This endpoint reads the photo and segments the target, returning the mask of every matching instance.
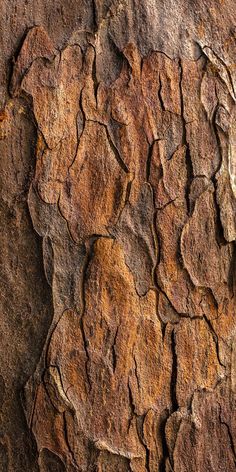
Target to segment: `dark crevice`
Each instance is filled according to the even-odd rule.
[[[87,471],[85,472],[97,472],[97,466],[94,464],[96,464],[98,459],[99,459],[100,451],[96,446],[96,444],[93,440],[89,439],[87,440],[88,454],[88,460]],[[80,468],[80,472],[82,472],[81,470]]]
[[[175,202],[178,198],[179,197],[175,197],[175,198],[170,200],[162,206],[161,207],[157,207],[157,211],[161,211],[165,209],[166,207]]]
[[[216,311],[218,311],[219,305],[218,307],[218,303],[215,297],[214,293],[212,289],[208,287],[200,287],[204,290],[204,294],[201,298],[199,305],[200,306],[202,305],[203,297],[204,296],[206,295],[210,298],[213,305]],[[204,308],[203,311],[204,313]],[[212,317],[211,320],[213,319]]]
[[[184,313],[181,313],[177,312],[173,304],[167,294],[161,287],[157,282],[156,282],[155,286],[160,293],[162,293],[167,300],[172,309],[176,315],[176,316],[183,317],[190,317]]]
[[[84,324],[84,316],[86,307],[85,285],[87,274],[87,270],[90,262],[93,256],[94,245],[98,238],[96,235],[85,242],[86,252],[86,257],[83,269],[81,284],[81,290],[82,308],[82,312],[80,318],[80,327],[83,340],[84,349],[86,356],[85,368],[86,372],[89,389],[90,392],[92,387],[89,372],[90,357],[88,348],[89,344],[86,336]]]
[[[80,142],[81,137],[83,133],[85,126],[85,115],[82,104],[82,93],[83,89],[82,88],[80,95],[79,103],[80,105],[80,109],[77,114],[76,119],[76,125],[77,143],[75,153],[73,158],[69,166],[68,165],[67,175],[68,177],[69,173],[69,172],[75,161],[77,156]],[[81,112],[83,124],[82,128],[83,127],[82,131],[79,134],[78,118],[80,114]]]
[[[117,361],[116,348],[116,344],[119,328],[119,326],[117,326],[113,342],[112,347],[112,360],[113,368],[113,372],[114,374],[117,365]]]
[[[146,168],[146,180],[148,183],[150,178],[151,164],[152,156],[154,144],[155,144],[155,141],[153,141],[153,143],[149,147],[147,159]]]
[[[226,367],[222,362],[220,358],[219,347],[219,342],[218,337],[214,329],[210,320],[204,314],[203,318],[208,326],[215,344],[216,349],[216,353],[218,362],[222,368],[223,366],[224,370]]]
[[[152,279],[154,288],[157,292],[159,296],[160,292],[164,294],[165,295],[164,291],[161,288],[158,283],[157,270],[161,260],[161,246],[160,239],[158,234],[156,221],[157,219],[157,211],[159,210],[154,210],[153,215],[152,229],[155,246],[155,248],[156,260],[152,270]],[[165,333],[165,329],[166,325],[160,317],[158,311],[158,297],[156,297],[156,314],[160,322],[162,334],[162,339],[164,339]],[[152,191],[153,205],[155,209],[155,199],[153,187],[151,186]],[[172,307],[172,303],[170,302],[170,303]]]
[[[168,446],[166,440],[165,429],[166,423],[170,415],[170,413],[168,409],[166,409],[162,418],[161,419],[159,428],[160,428],[161,439],[162,443],[162,449],[163,455],[161,461],[160,459],[159,472],[166,472],[166,459],[169,458],[171,462],[171,459],[169,453]]]
[[[155,265],[153,269],[153,276],[154,286],[158,286],[157,281],[157,268],[161,261],[161,244],[159,235],[157,229],[157,211],[159,210],[155,210],[153,213],[153,222],[152,226],[153,230],[153,235],[155,243],[155,247],[156,261]]]
[[[122,69],[127,71],[128,77],[126,84],[128,86],[130,81],[132,77],[132,69],[126,56],[125,55],[123,50],[119,48],[116,42],[114,37],[112,36],[111,32],[108,32],[107,37],[111,44],[114,52],[115,57],[118,58],[119,63],[118,66],[116,77],[118,78],[119,77],[122,70]]]
[[[231,449],[233,453],[235,466],[236,466],[236,452],[234,443],[234,439],[230,428],[228,424],[222,419],[222,410],[221,405],[219,405],[220,407],[220,416],[219,414],[220,423],[225,426],[226,429],[228,434],[230,445]]]
[[[161,50],[156,50],[155,48],[154,52],[160,54],[164,55],[165,57],[171,61],[174,61],[175,59],[174,57],[170,57],[167,53]]]
[[[127,183],[126,192],[125,198],[125,202],[124,207],[129,201],[130,195],[132,186],[133,180],[131,180]]]
[[[189,215],[191,215],[191,209],[190,192],[191,184],[194,177],[193,173],[192,162],[191,157],[189,144],[186,142],[185,141],[186,147],[186,155],[185,153],[186,162],[187,178],[185,195],[188,214]],[[186,134],[186,133],[187,132],[183,133]]]
[[[181,143],[180,145],[178,145],[175,149],[170,155],[171,156],[167,157],[167,161],[171,161],[174,156],[179,149],[181,149],[182,145]]]
[[[94,32],[95,34],[98,30],[99,25],[98,24],[98,13],[97,9],[96,0],[92,0],[92,6],[93,18]]]
[[[179,59],[180,80],[179,81],[180,96],[181,104],[181,114],[183,122],[183,126],[182,145],[186,147],[185,161],[186,163],[187,179],[185,193],[186,204],[187,206],[188,215],[191,215],[191,211],[190,190],[192,181],[194,177],[193,169],[189,144],[187,140],[187,125],[184,114],[184,101],[182,85],[183,81],[183,69],[181,59]]]
[[[220,137],[219,131],[216,122],[216,117],[218,109],[218,106],[216,106],[212,118],[212,126],[215,136],[219,153],[220,159],[219,164],[213,175],[211,180],[212,180],[214,187],[214,200],[216,212],[216,240],[219,246],[227,243],[224,236],[224,231],[223,226],[221,221],[220,208],[218,204],[217,195],[217,175],[222,165],[223,159],[223,152]]]
[[[165,291],[161,286],[158,280],[158,276],[157,271],[159,265],[161,261],[161,244],[156,227],[156,216],[158,211],[161,211],[159,210],[155,210],[154,215],[153,222],[153,226],[155,231],[155,235],[157,248],[157,256],[156,263],[153,268],[152,274],[153,284],[153,289],[157,291],[158,295],[160,292],[166,299],[177,318],[200,319],[202,319],[202,316],[192,316],[186,313],[180,312],[178,312],[169,297]],[[157,315],[159,320],[161,324],[162,334],[164,337],[166,323],[164,323],[162,319],[159,317],[158,312],[158,302],[157,304]],[[177,322],[172,323],[176,325]],[[173,202],[169,202],[167,205],[171,203]],[[212,293],[213,297],[215,296]]]
[[[233,245],[232,254],[229,270],[228,275],[228,283],[229,289],[232,295],[232,297],[236,296],[236,243],[235,241],[231,244]]]
[[[116,146],[113,142],[110,136],[108,129],[106,125],[102,125],[105,126],[106,133],[108,141],[113,152],[115,156],[118,163],[125,173],[129,173],[129,169],[128,168],[122,159],[118,150]]]
[[[229,244],[228,243],[224,236],[224,230],[221,219],[221,212],[220,207],[218,203],[217,196],[217,182],[215,177],[212,178],[214,189],[213,196],[214,200],[215,212],[216,216],[215,225],[215,235],[216,241],[219,247],[223,245]]]
[[[164,323],[161,319],[161,326],[162,336],[162,340],[164,343],[165,335],[166,331],[167,323]],[[157,305],[157,309],[158,311],[158,307]]]
[[[150,465],[150,452],[148,447],[145,442],[144,437],[144,433],[143,429],[145,418],[146,415],[142,415],[137,417],[136,425],[137,427],[137,431],[140,442],[145,449],[145,468],[147,472],[151,472]]]
[[[95,233],[91,235],[90,235],[86,241],[88,241],[92,239],[95,243],[95,240],[102,238],[106,239],[110,239],[114,240],[116,239],[114,235],[110,235]]]
[[[122,122],[118,120],[118,119],[114,117],[113,112],[111,109],[111,123],[113,122],[114,124],[120,126],[118,127],[122,128],[122,126],[128,126],[128,123]]]
[[[52,408],[53,408],[54,412],[60,413],[60,412],[57,408],[50,395],[48,389],[47,384],[45,380],[46,368],[42,374],[42,383],[44,388],[49,401]],[[33,423],[32,426],[33,428]],[[33,418],[32,419],[33,421]]]
[[[113,68],[114,76],[112,73],[112,77],[110,79],[109,83],[112,83],[120,76],[124,62],[127,63],[127,60],[124,55],[122,51],[118,47],[112,36],[108,30],[107,33],[107,39],[109,43],[109,48],[113,58]]]
[[[136,359],[134,354],[133,356],[135,368],[135,376],[137,380],[137,382],[138,390],[141,391],[140,382],[138,374],[138,367]]]
[[[28,427],[31,432],[33,429],[33,424],[34,416],[36,411],[37,397],[37,392],[38,394],[37,388],[36,388],[32,396],[32,405],[30,415],[28,418],[27,411],[27,404],[25,392],[25,389],[22,390],[20,397],[24,412],[27,422]]]
[[[221,424],[225,426],[228,434],[231,450],[232,450],[234,458],[234,463],[236,467],[236,454],[234,444],[233,436],[227,423],[223,421],[220,419]]]
[[[13,58],[8,64],[8,71],[7,90],[9,97],[15,98],[18,97],[18,91],[15,95],[13,88],[13,84],[12,81],[15,67],[19,58],[21,51],[27,36],[30,30],[34,28],[35,26],[31,27],[33,28],[28,28],[22,38],[15,54]],[[40,59],[41,59],[44,64],[47,65],[47,64],[52,62],[53,61],[42,55],[39,55],[31,60],[28,64],[28,65],[23,68],[23,71],[17,73],[20,75],[19,79],[19,85],[20,93],[24,92],[27,93],[21,89],[21,86],[23,80],[34,63]],[[54,54],[53,59],[56,58]],[[59,53],[60,55],[60,51],[58,51]],[[54,49],[57,50],[57,48]]]
[[[15,51],[14,55],[11,60],[11,61],[8,62],[7,79],[7,89],[9,96],[12,96],[12,89],[11,91],[12,85],[12,79],[15,65],[16,65],[18,59],[22,48],[26,38],[30,30],[34,28],[34,27],[30,28],[26,28],[26,29],[22,35],[18,43],[19,44],[15,46]]]
[[[212,288],[208,288],[208,290],[210,294],[214,305],[217,311],[218,311],[219,306],[216,298],[214,294],[214,290],[213,292]]]
[[[129,401],[131,413],[128,423],[128,433],[133,419],[135,416],[136,418],[135,406],[134,402],[131,388],[130,384],[130,380],[128,378],[128,391]]]
[[[65,221],[69,237],[70,237],[71,241],[76,245],[78,245],[78,243],[74,238],[71,232],[68,220],[66,218],[63,214],[61,208],[60,202],[61,196],[61,195],[60,193],[57,204],[58,211],[63,220]],[[43,203],[47,203],[43,200],[40,196],[41,201],[42,199]]]
[[[78,470],[77,462],[75,456],[73,449],[71,447],[69,440],[68,430],[67,425],[66,416],[66,412],[63,412],[62,417],[63,415],[63,423],[64,435],[65,441],[69,451],[72,461],[72,463],[76,470]]]
[[[84,126],[86,121],[86,117],[83,107],[83,91],[85,87],[85,85],[81,90],[79,101],[80,109],[82,114],[83,120]]]
[[[96,107],[98,105],[97,102],[97,95],[99,84],[98,79],[97,81],[96,64],[96,50],[94,46],[92,46],[94,50],[94,57],[92,67],[92,77],[94,89],[94,95],[96,103]]]
[[[151,170],[151,168],[153,149],[156,142],[161,141],[161,139],[155,139],[151,144],[150,146],[148,142],[148,144],[149,148],[148,153],[146,165],[146,181],[149,182]]]
[[[177,385],[177,373],[178,365],[176,349],[176,344],[175,331],[173,328],[171,335],[171,339],[172,359],[172,368],[171,379],[170,388],[172,404],[172,413],[178,410],[178,404],[176,387]]]
[[[96,123],[104,127],[106,132],[107,137],[109,144],[118,163],[125,173],[129,174],[129,170],[128,168],[122,159],[119,152],[110,135],[109,132],[108,128],[106,124],[100,121],[96,120],[89,119],[86,121]]]
[[[159,103],[160,101],[161,110],[163,111],[167,110],[165,108],[164,102],[162,96],[162,86],[161,77],[159,73],[159,82],[158,95]]]

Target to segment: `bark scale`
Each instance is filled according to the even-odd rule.
[[[119,472],[230,472],[236,470],[235,244],[236,230],[236,84],[235,9],[233,1],[158,1],[112,0],[76,1],[6,1],[2,0],[2,20],[0,145],[1,151],[1,316],[2,336],[0,390],[1,421],[0,466],[2,471]]]

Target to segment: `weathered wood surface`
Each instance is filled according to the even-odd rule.
[[[227,472],[236,471],[236,310],[235,305],[236,171],[236,12],[234,0],[101,1],[63,0],[1,1],[0,151],[1,155],[1,297],[0,404],[1,409],[0,470],[13,472],[93,472]]]

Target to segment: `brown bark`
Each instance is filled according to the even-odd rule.
[[[236,236],[236,48],[234,0],[116,0],[46,0],[2,0],[0,117],[1,187],[1,300],[0,402],[1,414],[0,447],[0,471],[29,472],[114,472],[230,472],[236,470],[235,240]]]

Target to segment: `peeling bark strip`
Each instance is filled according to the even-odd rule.
[[[236,240],[236,55],[235,28],[236,14],[234,0],[178,1],[92,0],[57,1],[9,2],[2,0],[3,44],[0,56],[3,75],[0,86],[1,218],[1,287],[2,299],[1,322],[3,339],[0,363],[0,405],[1,411],[0,470],[12,472],[209,472],[236,472],[236,305],[235,300]]]

